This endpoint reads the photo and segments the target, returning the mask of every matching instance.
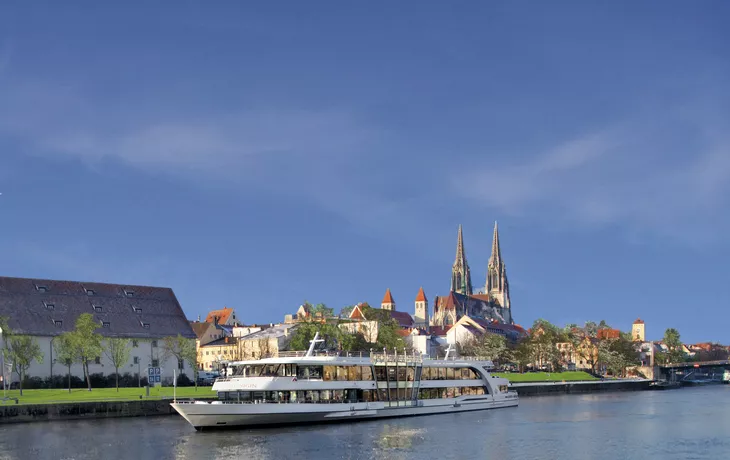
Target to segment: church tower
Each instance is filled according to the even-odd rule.
[[[498,227],[495,221],[492,246],[492,252],[488,262],[488,266],[485,292],[501,306],[506,308],[510,308],[510,304],[509,285],[506,272],[506,267],[502,259],[499,238]]]
[[[416,327],[420,327],[427,328],[429,324],[428,303],[425,293],[422,287],[421,287],[418,292],[417,296],[415,300],[415,307],[414,322]]]
[[[389,288],[387,288],[387,289],[382,302],[381,303],[381,309],[395,311],[395,302]]]
[[[467,263],[463,241],[462,226],[459,224],[458,233],[456,258],[452,268],[451,291],[454,292],[466,295],[472,295],[472,287],[469,267]]]

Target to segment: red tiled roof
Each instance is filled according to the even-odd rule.
[[[597,338],[600,339],[616,339],[620,337],[620,331],[616,329],[599,329],[597,332]]]
[[[420,287],[417,296],[415,300],[417,302],[427,302],[427,299],[424,292],[423,287]]]
[[[488,294],[472,294],[471,297],[474,298],[481,300],[487,301],[491,301],[492,299],[490,295]]]
[[[225,307],[223,309],[210,311],[206,317],[206,321],[208,323],[217,321],[220,324],[226,323],[234,309]]]
[[[406,337],[411,335],[411,333],[409,330],[405,329],[399,329],[401,330],[397,330],[396,333],[397,334],[402,337]]]
[[[636,322],[635,320],[633,324],[644,324],[644,321],[639,318],[638,320],[637,318]]]
[[[387,288],[382,303],[389,303],[394,304],[395,302],[393,298],[389,288]]]

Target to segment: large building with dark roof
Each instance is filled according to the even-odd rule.
[[[44,356],[43,363],[33,363],[28,372],[29,376],[46,377],[52,375],[65,375],[67,371],[63,364],[54,363],[53,340],[61,334],[73,330],[77,319],[84,313],[90,313],[101,324],[97,332],[104,337],[118,337],[130,339],[132,346],[129,362],[120,369],[120,373],[141,374],[146,377],[148,367],[161,367],[163,379],[172,377],[174,369],[192,376],[192,363],[177,363],[173,357],[164,362],[162,338],[178,335],[193,340],[197,337],[171,288],[86,282],[0,277],[0,317],[5,317],[13,333],[34,336],[38,341]],[[95,363],[90,364],[90,373],[112,374],[116,370],[105,356],[100,356]],[[83,376],[81,365],[74,365],[71,371],[76,375]]]

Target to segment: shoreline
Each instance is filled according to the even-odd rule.
[[[100,419],[139,417],[151,417],[177,415],[177,413],[170,405],[172,397],[163,399],[147,400],[80,402],[41,404],[13,404],[0,406],[0,425],[5,424]],[[520,397],[532,397],[553,395],[601,393],[623,391],[647,391],[652,380],[604,380],[606,381],[540,382],[526,382],[509,384],[511,388],[515,389]],[[217,398],[194,398],[200,400],[208,400]],[[183,397],[178,400],[188,400],[193,398]]]

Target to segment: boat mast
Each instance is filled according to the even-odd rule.
[[[310,346],[305,356],[313,356],[314,348],[316,344],[316,343],[320,343],[326,341],[323,339],[318,339],[319,337],[319,332],[316,332],[315,337],[310,342]]]

